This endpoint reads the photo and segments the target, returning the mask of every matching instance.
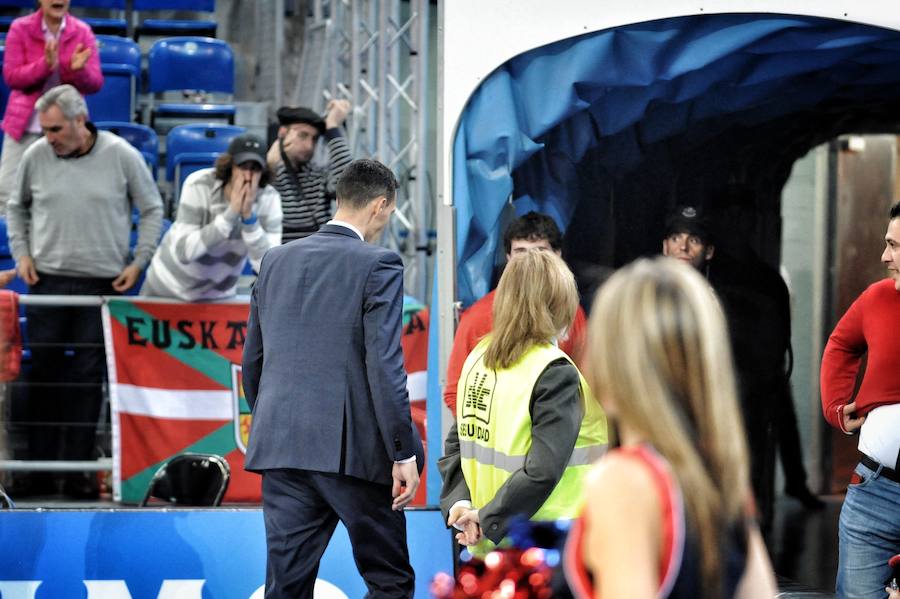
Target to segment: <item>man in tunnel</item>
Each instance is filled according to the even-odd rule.
[[[900,319],[900,201],[892,206],[881,260],[887,270],[888,278],[871,285],[859,296],[841,318],[830,337],[823,354],[820,377],[822,409],[829,424],[849,435],[859,434],[858,448],[862,458],[854,471],[842,508],[839,523],[839,553],[836,593],[839,597],[866,598],[884,597],[884,582],[891,572],[888,560],[900,551],[900,379],[896,364],[900,346],[897,324]],[[862,382],[855,394],[857,376],[864,356],[868,358]]]
[[[672,213],[667,217],[665,233],[662,243],[662,254],[682,261],[691,265],[703,274],[708,277],[709,261],[714,257],[715,247],[712,242],[711,231],[707,218],[694,206],[684,205],[676,207]]]
[[[762,528],[767,531],[772,522],[774,501],[775,450],[779,451],[785,476],[785,493],[797,499],[808,509],[820,509],[824,504],[808,489],[789,379],[792,362],[790,300],[788,289],[779,272],[761,258],[751,244],[756,230],[758,208],[754,193],[747,186],[731,185],[716,192],[710,202],[710,216],[715,231],[716,253],[708,268],[708,279],[720,298],[727,317],[738,381],[738,387],[751,455],[751,476]]]

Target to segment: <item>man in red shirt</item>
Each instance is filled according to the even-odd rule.
[[[837,596],[851,598],[884,597],[884,580],[892,573],[887,561],[900,551],[900,371],[897,366],[897,358],[900,354],[900,223],[900,201],[892,206],[881,261],[886,265],[888,278],[871,285],[858,297],[837,324],[825,348],[821,368],[821,396],[824,416],[830,424],[848,434],[859,434],[858,448],[862,455],[847,490],[839,521],[839,556],[836,589]],[[867,363],[863,380],[857,393],[853,393],[862,358],[867,354]]]
[[[463,312],[455,337],[448,365],[446,386],[444,390],[444,402],[453,414],[456,415],[456,401],[458,381],[465,359],[481,338],[492,330],[492,310],[495,291],[494,289]],[[533,249],[544,249],[561,255],[562,235],[554,220],[549,216],[534,212],[530,212],[510,223],[504,235],[504,244],[507,260],[515,254]],[[559,347],[569,355],[576,364],[580,364],[584,348],[586,331],[586,317],[583,309],[579,306],[573,323],[564,337],[559,339]]]

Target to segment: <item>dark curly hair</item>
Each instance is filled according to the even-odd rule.
[[[561,251],[562,235],[555,221],[547,215],[532,211],[511,222],[504,233],[504,246],[506,255],[511,253],[511,245],[513,240],[527,240],[532,241],[547,240],[554,251]]]

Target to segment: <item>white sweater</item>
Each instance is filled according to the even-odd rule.
[[[259,190],[254,210],[258,221],[248,224],[242,223],[239,213],[232,210],[223,194],[224,182],[216,179],[213,168],[193,172],[185,181],[181,195],[176,219],[164,237],[152,260],[140,293],[145,296],[170,297],[188,301],[224,299],[235,295],[237,282],[248,256],[254,270],[258,271],[263,254],[270,248],[280,244],[282,231],[282,213],[279,195],[271,185]]]

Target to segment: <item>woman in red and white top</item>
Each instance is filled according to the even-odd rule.
[[[747,514],[751,503],[746,442],[737,402],[730,350],[722,310],[706,281],[694,269],[671,260],[641,260],[613,275],[597,295],[589,325],[588,374],[593,390],[609,416],[620,445],[599,461],[588,480],[584,514],[574,525],[566,548],[566,575],[576,597],[630,598],[671,597],[773,597],[776,591],[771,566],[758,527]]]

